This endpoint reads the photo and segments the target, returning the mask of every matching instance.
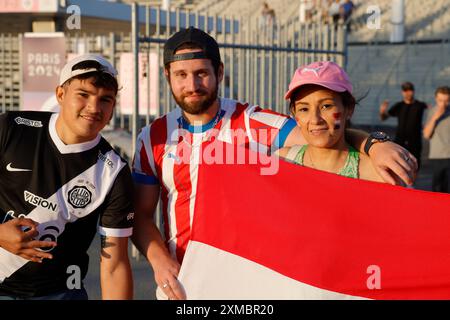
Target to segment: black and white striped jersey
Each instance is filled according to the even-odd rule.
[[[113,237],[129,237],[132,232],[133,209],[132,205],[133,187],[129,166],[112,148],[106,140],[99,135],[93,140],[85,143],[66,145],[62,142],[56,132],[55,126],[57,114],[42,112],[9,112],[0,115],[0,223],[23,216],[38,222],[39,240],[50,240],[57,241],[57,247],[52,248],[53,260],[44,259],[43,263],[31,262],[0,248],[0,295],[9,295],[26,297],[46,295],[67,289],[68,267],[79,266],[83,279],[87,271],[89,257],[86,252],[94,237],[97,229],[100,234]]]

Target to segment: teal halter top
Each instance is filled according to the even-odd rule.
[[[348,155],[345,164],[342,169],[338,173],[338,175],[359,179],[359,152],[350,145]],[[309,145],[303,145],[296,155],[293,161],[298,164],[303,165],[304,161],[304,155],[308,146]]]

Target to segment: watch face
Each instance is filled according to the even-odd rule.
[[[383,132],[379,131],[377,131],[372,133],[373,138],[377,139],[378,140],[383,140],[387,138],[387,134]]]

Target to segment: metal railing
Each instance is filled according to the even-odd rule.
[[[20,72],[21,68],[20,63],[20,42],[18,37],[10,34],[0,34],[0,112],[4,112],[8,110],[18,109],[20,104],[20,89],[21,85],[20,76]]]

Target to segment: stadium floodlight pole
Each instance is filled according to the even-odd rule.
[[[169,11],[170,10],[171,2],[170,0],[163,0],[162,3],[162,9],[165,10]]]
[[[134,61],[134,77],[133,104],[132,129],[132,154],[134,154],[136,147],[137,134],[139,125],[139,11],[138,13],[139,7],[134,1],[131,5],[132,11],[132,40],[131,38],[132,45],[132,49]]]
[[[405,21],[405,14],[404,10],[405,10],[404,0],[395,0],[391,2],[391,32],[390,43],[400,43],[405,41],[404,25]]]

